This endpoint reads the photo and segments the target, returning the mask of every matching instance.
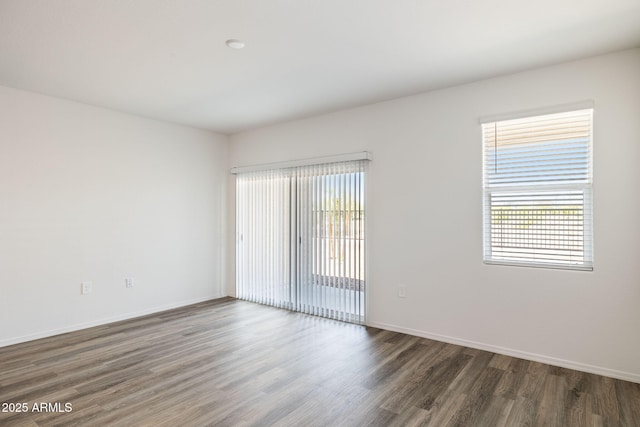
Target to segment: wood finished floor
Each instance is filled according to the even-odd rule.
[[[72,413],[0,413],[0,426],[354,426],[640,426],[640,385],[374,328],[367,328],[225,298],[135,319],[7,347],[0,349],[0,402],[40,402],[72,403]]]

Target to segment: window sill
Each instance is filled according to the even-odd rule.
[[[507,266],[522,267],[539,268],[554,269],[566,270],[589,271],[593,271],[593,265],[586,266],[580,265],[557,264],[539,263],[513,262],[498,260],[483,260],[484,264],[491,265]]]

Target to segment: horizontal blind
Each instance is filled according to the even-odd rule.
[[[560,264],[583,264],[585,259],[585,237],[584,193],[580,191],[566,191],[562,192],[509,193],[493,192],[489,194],[491,207],[490,218],[491,251],[493,259],[499,259],[524,262],[531,261],[541,262],[545,261]]]
[[[592,265],[592,201],[591,193],[592,171],[591,159],[592,133],[592,109],[574,111],[508,120],[483,124],[485,215],[485,261],[571,267],[589,269]]]
[[[485,185],[493,186],[574,183],[587,183],[590,179],[590,164],[591,110],[582,110],[563,113],[483,124],[485,152]]]

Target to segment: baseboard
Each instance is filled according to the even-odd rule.
[[[417,330],[379,322],[367,322],[367,326],[374,327],[387,330],[430,339],[505,355],[556,366],[575,370],[604,376],[632,382],[636,383],[640,383],[640,374],[616,370],[552,357],[483,343]]]
[[[224,297],[223,293],[198,298],[186,300],[149,308],[139,311],[118,315],[87,322],[72,325],[27,335],[0,340],[0,347],[2,347],[57,335],[89,328],[119,321],[130,319],[164,311],[189,305],[203,302]]]

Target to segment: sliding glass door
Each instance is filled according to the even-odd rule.
[[[238,175],[236,182],[236,224],[237,232],[236,255],[236,284],[238,297],[259,303],[292,309],[292,265],[291,254],[293,243],[291,170],[274,170],[249,173]]]
[[[365,160],[244,173],[237,176],[237,270],[236,274],[237,294],[239,298],[312,314],[357,323],[364,323],[365,303]]]

